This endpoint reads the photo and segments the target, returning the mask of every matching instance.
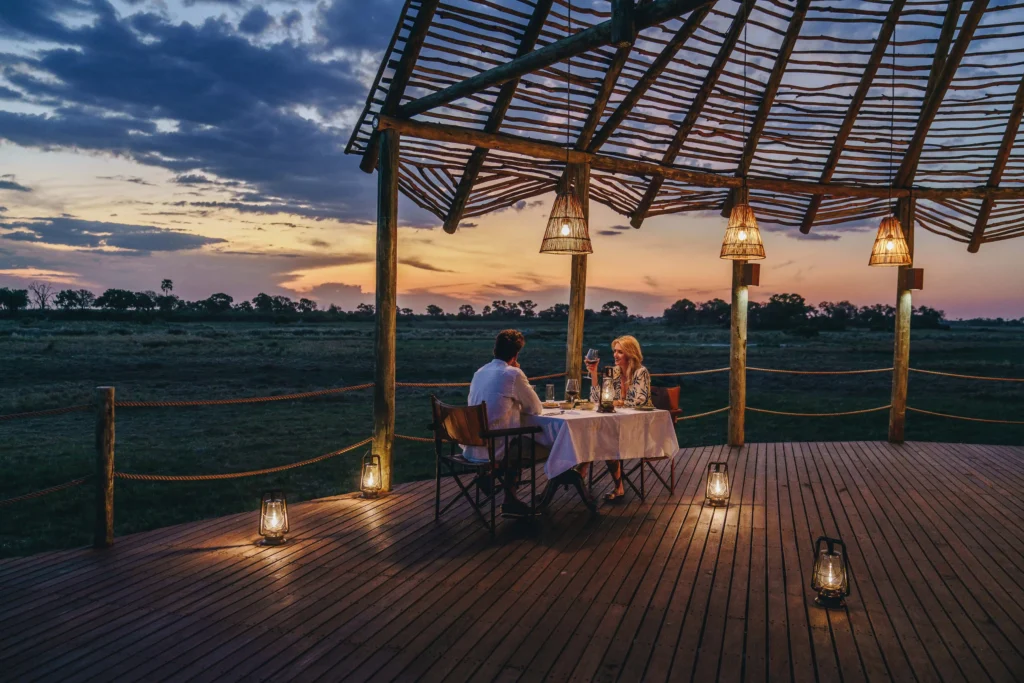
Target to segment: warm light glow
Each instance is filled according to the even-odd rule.
[[[706,494],[706,498],[709,504],[714,505],[723,505],[727,503],[730,495],[730,485],[728,473],[728,469],[726,463],[709,463],[707,475]]]
[[[363,484],[368,488],[376,488],[377,484],[377,478],[375,468],[368,468],[366,476],[366,480]]]
[[[741,241],[746,241],[748,236],[746,231],[742,230],[738,233],[738,239]]]
[[[274,500],[267,503],[264,518],[264,527],[267,533],[275,535],[280,534],[284,527],[284,516],[281,501]]]
[[[712,495],[716,497],[722,497],[727,491],[727,486],[724,480],[723,473],[713,473],[710,487]]]
[[[571,231],[568,223],[563,223],[560,231],[562,236],[569,236]]]
[[[891,251],[895,248],[895,244],[892,240],[888,240],[886,243],[886,249],[887,251]]]
[[[615,394],[613,379],[610,377],[605,377],[603,381],[601,400],[604,402],[613,402]]]
[[[823,550],[820,557],[818,565],[818,581],[822,589],[828,591],[842,591],[845,581],[845,569],[842,556],[837,554],[829,554],[827,550]]]

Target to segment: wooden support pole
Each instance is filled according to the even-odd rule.
[[[904,442],[909,366],[910,340],[912,312],[912,290],[908,288],[905,273],[914,266],[900,266],[897,279],[897,296],[894,341],[894,353],[889,431],[888,440],[893,443],[900,443]],[[914,199],[899,201],[897,207],[898,214],[907,242],[910,255],[913,261],[914,247]]]
[[[733,262],[732,274],[731,328],[730,359],[728,441],[729,446],[742,446],[745,442],[746,361],[747,337],[748,290],[744,277],[744,268],[747,261],[737,260]]]
[[[582,364],[587,265],[587,255],[573,255],[571,261],[569,311],[566,352],[566,377],[582,381]],[[569,164],[566,177],[583,208],[585,218],[589,221],[589,193],[590,167],[586,164]],[[585,395],[581,386],[581,395]]]
[[[380,457],[382,491],[390,491],[392,482],[392,463],[395,417],[395,372],[397,291],[397,216],[399,165],[399,134],[393,130],[384,130],[380,138],[378,181],[378,205],[376,263],[376,303],[373,452]]]
[[[115,387],[98,387],[96,391],[96,495],[94,535],[94,548],[106,548],[112,546],[114,535],[113,519],[115,429]]]
[[[611,0],[612,15],[611,20],[611,44],[617,47],[627,47],[632,45],[636,35],[634,21],[634,0]]]

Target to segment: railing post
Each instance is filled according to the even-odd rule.
[[[114,532],[113,522],[115,427],[115,387],[97,387],[96,394],[96,494],[94,541],[94,548],[107,548],[113,544]]]
[[[898,268],[897,281],[897,297],[895,317],[894,353],[891,401],[888,440],[893,443],[903,443],[905,436],[905,425],[908,385],[910,342],[912,311],[912,291],[905,275],[913,265]],[[912,198],[899,201],[897,207],[898,214],[907,243],[911,261],[914,255],[914,216],[915,202]]]
[[[587,268],[587,255],[572,255],[571,262],[569,308],[566,353],[566,379],[574,378],[582,382],[582,366]],[[567,168],[565,181],[570,183],[583,208],[585,218],[589,221],[589,190],[590,168],[588,164],[572,163]],[[581,385],[581,396],[586,396]]]
[[[732,277],[730,365],[729,386],[729,397],[728,444],[732,446],[742,446],[745,442],[745,404],[747,333],[748,289],[744,273],[746,261],[736,260],[732,262]]]
[[[395,420],[395,371],[397,290],[397,227],[399,160],[399,135],[397,131],[389,129],[381,132],[378,174],[378,198],[376,264],[376,326],[375,330],[374,411],[373,452],[380,457],[382,491],[390,491],[392,482],[392,462]]]

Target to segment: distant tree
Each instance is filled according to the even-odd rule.
[[[697,306],[697,319],[700,324],[711,325],[728,325],[731,311],[731,305],[720,298],[716,298],[711,300],[703,302]]]
[[[251,302],[256,311],[263,313],[269,313],[274,311],[274,298],[262,292],[251,300]]]
[[[332,303],[327,310],[329,314],[335,315],[343,313],[343,310],[336,304]]]
[[[65,289],[58,292],[54,298],[54,302],[57,307],[63,310],[68,310],[80,307],[78,291],[70,289]]]
[[[300,313],[309,313],[317,311],[317,303],[314,301],[307,298],[300,298],[300,299],[297,305],[297,308]]]
[[[221,313],[231,310],[233,302],[233,297],[225,293],[215,293],[200,303],[203,309],[211,313]]]
[[[155,302],[157,307],[161,313],[169,313],[179,308],[179,305],[183,303],[179,297],[171,294],[163,294],[155,297]]]
[[[22,289],[10,289],[5,287],[0,289],[0,307],[9,312],[13,312],[27,308],[29,304],[29,295],[28,290]]]
[[[96,306],[104,309],[118,311],[126,311],[131,308],[135,307],[136,294],[130,291],[122,289],[111,288],[106,290],[95,302]]]
[[[941,328],[945,320],[945,315],[944,311],[925,306],[921,306],[912,310],[912,326],[923,329],[937,329]]]
[[[359,303],[354,312],[357,317],[365,319],[372,319],[375,315],[375,308],[373,304]]]
[[[601,316],[619,319],[628,319],[628,309],[625,305],[618,301],[609,301],[604,304],[600,312]]]
[[[135,294],[134,309],[149,312],[155,309],[157,305],[155,292],[149,291],[137,292]]]
[[[468,304],[464,304],[459,307],[457,318],[462,319],[468,319],[472,318],[476,316],[475,310],[473,306]]]
[[[823,323],[828,329],[842,330],[849,326],[856,324],[858,311],[857,307],[847,300],[836,302],[821,302],[818,307],[819,315],[819,324]]]
[[[50,283],[43,281],[36,281],[28,285],[29,292],[33,302],[38,309],[42,310],[47,309],[54,295],[54,288]]]
[[[759,326],[771,329],[791,329],[806,324],[811,307],[807,305],[805,300],[801,295],[785,293],[772,295],[769,301],[760,308],[758,318]]]
[[[297,311],[297,307],[296,303],[286,296],[278,295],[272,298],[273,313],[293,313]]]
[[[407,308],[402,308],[398,309],[397,315],[405,319],[411,319],[414,315],[413,309],[405,307]]]
[[[697,312],[696,304],[688,299],[684,298],[675,302],[669,308],[664,310],[663,316],[666,323],[674,325],[689,325],[696,322]]]
[[[77,290],[78,304],[81,309],[85,309],[93,307],[96,297],[90,290],[84,289]]]
[[[251,302],[252,301],[244,300],[239,303],[234,305],[233,310],[243,313],[251,313],[255,310]]]
[[[892,305],[875,304],[873,306],[862,306],[858,312],[857,320],[860,325],[879,330],[891,328],[895,321],[895,309]]]
[[[535,309],[537,308],[537,304],[531,300],[518,301],[518,306],[524,317],[531,318],[535,316]]]
[[[492,301],[490,309],[490,316],[496,318],[509,319],[521,317],[522,312],[517,303],[509,302],[505,300]]]
[[[569,310],[568,304],[559,303],[539,312],[538,316],[542,319],[547,320],[563,320],[568,318]]]
[[[173,290],[173,281],[170,279],[163,279],[161,282],[160,289],[164,295],[169,295]]]
[[[492,314],[492,310],[490,305],[485,305],[481,312],[482,317],[490,317]]]
[[[431,304],[426,306],[426,312],[429,316],[434,317],[443,317],[444,313],[443,308],[433,304]]]

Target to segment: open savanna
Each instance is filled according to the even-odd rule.
[[[373,323],[314,324],[46,322],[0,320],[0,415],[91,402],[96,386],[115,386],[118,400],[195,400],[283,394],[372,382],[373,369]],[[319,399],[218,407],[118,409],[116,468],[130,473],[197,474],[250,470],[298,461],[347,446],[371,435],[372,389]],[[263,489],[284,488],[293,502],[356,489],[360,450],[314,465],[272,475],[224,481],[181,483],[117,482],[115,497],[116,534],[120,534],[256,508]],[[94,467],[94,418],[90,412],[0,422],[0,500],[90,474]],[[511,322],[413,319],[398,322],[397,372],[400,382],[465,382],[490,356],[494,333]],[[808,370],[879,368],[892,365],[892,333],[847,330],[804,339],[779,332],[751,331],[748,364],[759,367]],[[974,375],[1024,377],[1024,331],[1019,328],[954,328],[950,330],[913,332],[911,359],[913,367]],[[94,489],[88,485],[1,509],[0,557],[90,543]],[[831,412],[883,406],[889,402],[890,375],[796,376],[749,372],[748,405],[793,412]],[[635,334],[644,346],[646,366],[654,373],[718,368],[728,365],[728,330],[668,327],[659,323],[598,321],[587,325],[585,346],[601,349],[603,363],[611,360],[609,341],[619,334]],[[1024,383],[973,381],[913,374],[910,379],[910,405],[941,412],[997,419],[1024,420]],[[786,417],[747,413],[747,441],[875,440],[887,437],[887,412],[845,417]],[[963,422],[913,414],[908,416],[907,439],[955,442],[1023,444],[1024,427]],[[514,324],[527,334],[528,344],[520,359],[528,375],[547,374],[564,370],[565,323],[523,319]],[[400,435],[427,436],[431,391],[450,402],[464,402],[466,389],[398,389],[396,430]],[[682,384],[684,410],[691,414],[723,407],[729,402],[727,373],[680,378],[655,378],[655,384]],[[398,440],[395,451],[395,477],[399,481],[433,477],[432,445]],[[680,445],[724,443],[727,417],[722,414],[678,424]]]

